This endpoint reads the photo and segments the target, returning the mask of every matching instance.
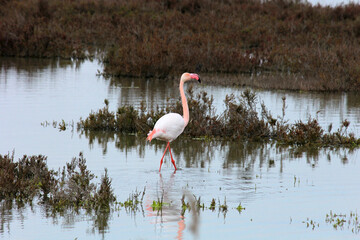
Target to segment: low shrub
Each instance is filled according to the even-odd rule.
[[[18,162],[14,162],[14,155],[0,155],[0,201],[4,200],[9,201],[15,200],[18,202],[27,202],[31,203],[34,198],[38,198],[41,203],[51,207],[52,211],[56,212],[60,212],[70,208],[80,208],[100,210],[104,210],[109,209],[111,204],[116,200],[111,185],[111,181],[107,174],[107,169],[102,177],[100,187],[98,187],[92,182],[94,175],[87,169],[86,160],[81,152],[78,158],[73,158],[71,162],[66,165],[61,172],[48,169],[46,161],[47,157],[42,155],[34,156],[28,156],[24,155]]]
[[[234,95],[227,95],[225,99],[226,110],[221,114],[216,116],[213,105],[213,98],[207,96],[206,92],[200,92],[195,97],[191,86],[187,89],[188,103],[190,111],[190,120],[182,135],[194,138],[217,138],[235,140],[242,140],[259,142],[270,141],[275,141],[281,144],[303,146],[309,145],[322,146],[334,146],[357,147],[360,145],[360,139],[356,138],[353,133],[348,133],[347,130],[350,122],[344,121],[342,127],[335,132],[330,132],[326,133],[319,124],[317,120],[313,118],[309,118],[307,122],[298,121],[294,124],[289,124],[285,119],[286,98],[283,98],[283,117],[274,118],[267,109],[264,103],[261,103],[261,114],[257,108],[257,97],[255,93],[249,90],[245,90],[237,99]],[[137,133],[145,135],[153,128],[157,120],[163,115],[170,112],[182,113],[181,100],[176,103],[170,104],[163,109],[155,111],[147,111],[143,103],[139,112],[131,106],[121,106],[116,112],[109,112],[107,105],[102,109],[95,113],[91,113],[85,120],[81,119],[77,125],[79,131],[91,132],[96,131],[112,131],[126,133]],[[90,120],[100,118],[97,122]],[[106,119],[112,119],[108,123]],[[99,121],[102,125],[96,125]]]

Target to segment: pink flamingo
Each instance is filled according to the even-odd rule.
[[[176,139],[183,131],[187,125],[189,121],[189,111],[187,102],[183,87],[184,83],[187,81],[194,79],[201,82],[199,75],[194,73],[186,73],[188,72],[182,74],[180,81],[180,85],[179,86],[183,109],[183,116],[177,113],[169,113],[161,117],[156,123],[153,130],[149,132],[147,139],[150,143],[153,138],[161,140],[168,142],[160,162],[160,166],[159,171],[160,172],[164,157],[168,148],[171,158],[171,160],[175,168],[175,172],[177,170],[174,159],[173,159],[170,146],[170,142]]]

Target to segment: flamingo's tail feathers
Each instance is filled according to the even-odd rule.
[[[148,137],[145,139],[148,140],[150,143],[153,138],[157,138],[161,136],[163,136],[161,135],[165,133],[166,132],[162,129],[154,129],[148,133]]]

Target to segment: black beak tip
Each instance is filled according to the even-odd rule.
[[[199,76],[198,82],[201,83],[201,80]]]

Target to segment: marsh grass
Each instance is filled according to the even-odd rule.
[[[277,118],[273,117],[264,102],[260,104],[261,109],[257,109],[258,99],[255,92],[247,89],[239,96],[227,95],[224,101],[226,107],[224,112],[219,115],[215,114],[213,103],[213,96],[209,97],[206,92],[201,92],[195,95],[191,86],[187,90],[189,108],[191,109],[190,121],[182,135],[196,139],[219,139],[236,140],[256,142],[264,142],[273,141],[281,145],[311,147],[315,148],[320,147],[340,147],[355,148],[360,146],[360,139],[356,138],[354,134],[347,131],[350,124],[349,120],[344,120],[340,128],[333,132],[331,125],[326,132],[319,124],[316,118],[309,117],[307,121],[304,122],[300,120],[293,124],[289,124],[285,118],[286,106],[286,98],[283,98],[283,115]],[[164,109],[151,110],[147,110],[143,103],[138,111],[131,106],[120,106],[116,112],[110,112],[107,105],[96,112],[91,112],[87,118],[80,120],[77,125],[78,131],[90,132],[103,131],[111,131],[116,132],[146,134],[151,130],[158,119],[163,115],[170,112],[175,112],[182,113],[181,101],[177,102],[168,104]]]
[[[158,198],[155,202],[155,199],[152,204],[151,205],[151,206],[153,210],[153,211],[157,211],[158,213],[162,214],[163,207],[167,205],[171,205],[168,203],[164,202],[164,190],[163,190],[160,198],[159,196]]]
[[[146,187],[145,186],[143,192],[135,190],[135,192],[131,193],[127,199],[123,202],[115,202],[116,207],[115,208],[116,210],[120,210],[123,206],[127,212],[130,213],[135,213],[141,210],[142,212],[144,211],[142,206],[143,202],[143,199],[146,191]]]
[[[345,90],[360,90],[360,49],[359,45],[360,31],[360,4],[353,3],[331,7],[314,6],[305,2],[293,0],[279,0],[213,1],[207,0],[185,1],[140,1],[88,0],[74,1],[16,0],[14,1],[0,1],[0,56],[54,57],[84,59],[99,55],[105,66],[103,74],[107,76],[155,77],[166,78],[187,71],[199,71],[203,73],[229,73],[244,74],[248,76],[260,76],[249,81],[233,80],[230,84],[277,88],[326,91]],[[276,76],[266,76],[270,73]]]

